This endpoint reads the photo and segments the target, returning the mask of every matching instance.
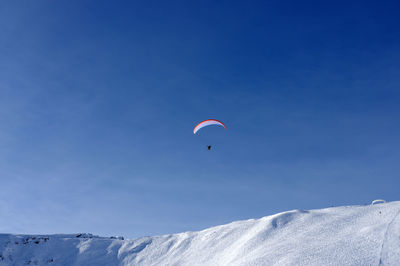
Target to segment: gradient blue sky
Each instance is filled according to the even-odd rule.
[[[369,203],[374,199],[399,200],[400,190],[400,121],[400,34],[399,5],[394,1],[130,1],[10,0],[0,2],[0,233],[63,233],[86,232],[103,235],[121,235],[132,237],[197,230],[235,220],[260,217],[292,209],[307,209]],[[196,123],[208,117],[225,121],[228,131],[216,126],[201,130],[198,137],[191,132]],[[215,145],[212,151],[206,151],[206,144]]]

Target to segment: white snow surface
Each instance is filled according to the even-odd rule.
[[[0,265],[168,265],[334,265],[400,265],[400,201],[374,205],[337,207],[317,210],[293,210],[261,218],[235,222],[210,228],[197,232],[188,232],[176,234],[124,240],[120,238],[100,237],[89,234],[63,235],[22,235],[0,234]]]

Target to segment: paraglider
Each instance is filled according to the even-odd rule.
[[[201,122],[196,125],[193,131],[193,134],[195,134],[201,129],[208,126],[212,125],[216,125],[224,127],[226,130],[226,128],[225,124],[218,120],[212,119],[208,119]],[[211,150],[212,145],[207,145],[207,149],[210,150]]]

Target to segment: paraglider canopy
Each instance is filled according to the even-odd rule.
[[[371,204],[372,205],[383,203],[386,203],[386,201],[382,199],[375,199],[377,200],[373,200]]]
[[[206,120],[205,120],[196,125],[196,126],[193,131],[193,134],[196,134],[201,128],[212,125],[216,125],[223,126],[226,130],[226,126],[220,121],[213,119],[208,119]]]

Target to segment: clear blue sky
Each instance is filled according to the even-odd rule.
[[[196,230],[241,219],[255,218],[293,209],[307,209],[369,203],[374,199],[399,200],[400,190],[400,90],[400,34],[399,5],[392,1],[129,1],[10,0],[0,2],[0,233],[63,233],[86,232],[103,235],[121,235],[132,237]],[[227,131],[215,126],[203,129],[195,137],[191,131],[198,122],[210,117],[226,122]],[[207,144],[213,145],[213,150],[207,151]]]

